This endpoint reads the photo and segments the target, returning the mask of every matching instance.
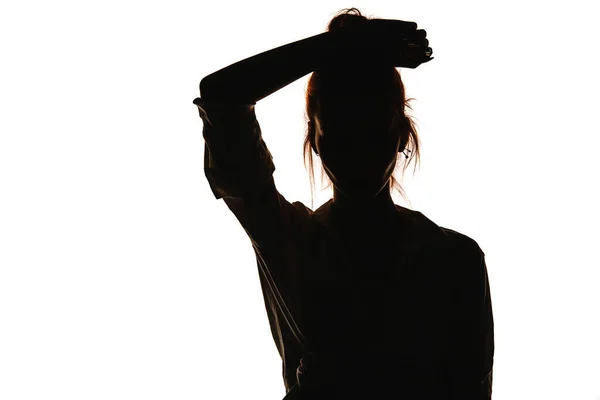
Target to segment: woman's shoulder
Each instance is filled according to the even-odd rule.
[[[424,236],[431,238],[435,237],[437,239],[431,241],[426,252],[432,263],[438,266],[435,271],[440,272],[447,282],[455,282],[460,288],[480,288],[480,279],[486,268],[484,258],[485,254],[475,239],[468,235],[455,229],[448,228],[437,224],[420,212],[415,211],[415,215],[422,225],[427,227],[426,229],[429,234]]]
[[[426,246],[431,250],[432,248],[442,264],[450,266],[449,270],[456,274],[460,270],[467,276],[474,276],[479,274],[485,254],[475,239],[468,235],[455,229],[442,226],[434,222],[421,212],[411,210],[415,219],[417,226],[420,226],[422,241],[430,243]]]
[[[400,223],[408,227],[413,240],[417,242],[429,244],[430,246],[448,248],[457,251],[469,253],[476,256],[485,255],[476,240],[466,234],[453,229],[442,226],[433,221],[426,215],[420,211],[410,209],[396,204]],[[313,211],[301,201],[295,201],[291,204],[296,215],[301,219],[309,223],[314,223],[326,226],[330,226],[331,213],[330,215],[331,199]]]
[[[477,253],[482,251],[476,240],[466,234],[450,228],[437,224],[420,211],[405,209],[408,213],[412,214],[416,224],[420,225],[433,234],[435,234],[436,238],[453,247],[457,247],[471,250]]]

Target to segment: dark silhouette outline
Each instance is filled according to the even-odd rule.
[[[204,124],[206,174],[216,199],[223,198],[249,235],[255,250],[272,333],[284,363],[286,399],[384,398],[437,399],[491,399],[493,356],[493,318],[484,253],[472,238],[434,224],[422,214],[394,204],[390,196],[393,187],[404,193],[392,175],[399,153],[409,152],[419,157],[419,140],[412,119],[404,113],[408,103],[397,67],[414,68],[433,59],[425,31],[412,22],[366,18],[355,8],[343,10],[330,21],[326,33],[294,42],[235,63],[204,78],[200,84],[201,97],[194,100]],[[312,71],[306,95],[307,131],[304,143],[304,156],[309,158],[311,183],[314,187],[312,149],[321,159],[335,196],[314,213],[298,201],[291,204],[274,188],[272,158],[261,137],[254,111],[256,102]],[[289,237],[311,245],[302,249],[318,258],[299,260],[306,255],[298,253],[288,260]],[[333,254],[344,261],[324,257]]]

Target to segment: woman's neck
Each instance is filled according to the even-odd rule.
[[[398,211],[387,188],[383,188],[379,194],[371,198],[358,199],[350,198],[342,193],[335,189],[331,207],[334,213],[345,219],[351,220],[368,224],[382,222],[387,220]]]

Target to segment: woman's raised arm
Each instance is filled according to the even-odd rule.
[[[240,61],[219,70],[203,78],[200,83],[200,94],[203,99],[210,101],[219,101],[244,104],[253,104],[284,87],[305,75],[315,70],[319,60],[331,51],[331,34],[326,32],[281,46],[253,56]]]
[[[432,59],[425,30],[417,30],[417,23],[395,20],[372,19],[359,26],[339,29],[335,31],[322,33],[278,47],[242,60],[219,70],[203,78],[200,83],[200,93],[203,100],[244,104],[253,104],[322,66],[329,65],[333,62],[345,62],[350,63],[362,61],[373,62],[378,58],[391,65],[413,68]]]

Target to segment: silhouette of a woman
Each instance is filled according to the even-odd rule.
[[[416,23],[394,20],[368,19],[354,8],[345,10],[330,21],[327,32],[250,57],[207,76],[200,83],[201,97],[194,100],[202,119],[205,144],[204,170],[215,198],[222,198],[248,234],[255,252],[262,290],[273,337],[282,360],[286,398],[319,399],[491,399],[494,344],[493,319],[485,255],[473,238],[435,224],[423,214],[394,204],[390,191],[396,181],[392,176],[398,159],[410,143],[419,158],[417,131],[404,109],[408,106],[398,67],[414,68],[432,59],[425,30],[418,30]],[[309,159],[312,184],[312,150],[318,155],[333,186],[333,198],[314,211],[298,201],[290,203],[276,189],[272,175],[275,170],[273,158],[264,141],[255,114],[256,102],[312,71],[305,98],[308,123],[304,149]]]

